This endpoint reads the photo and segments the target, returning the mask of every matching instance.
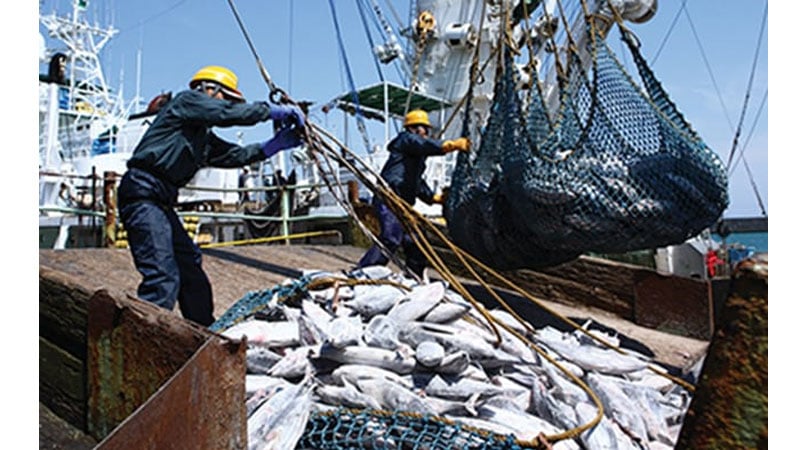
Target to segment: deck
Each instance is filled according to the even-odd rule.
[[[249,292],[267,289],[287,279],[299,276],[302,270],[322,270],[334,272],[353,268],[364,251],[362,248],[344,245],[254,245],[204,249],[204,267],[211,281],[215,302],[215,316],[219,317],[236,302]],[[678,367],[685,367],[706,351],[708,340],[670,333],[637,324],[624,315],[594,306],[587,306],[576,287],[566,283],[572,291],[562,289],[548,276],[546,286],[528,275],[532,294],[557,313],[575,319],[592,319],[646,345],[654,354],[658,361]],[[66,273],[90,290],[107,289],[112,295],[135,297],[140,277],[134,266],[129,249],[86,248],[61,250],[39,249],[39,266]],[[540,309],[521,302],[516,302],[525,311],[518,311],[535,325],[549,323],[555,320]],[[482,289],[474,281],[463,279],[478,300],[485,300],[487,296],[481,294]],[[590,289],[597,296],[603,293],[595,287]],[[569,292],[575,292],[574,297],[569,297]],[[176,306],[174,314],[180,314]]]

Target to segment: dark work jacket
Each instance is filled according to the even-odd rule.
[[[389,156],[381,171],[380,175],[403,200],[412,205],[417,197],[426,203],[431,204],[434,193],[422,177],[426,168],[426,160],[427,156],[443,155],[442,141],[423,137],[407,131],[403,131],[388,144]]]
[[[212,98],[202,92],[187,90],[180,93],[163,106],[137,146],[127,164],[129,168],[141,169],[176,187],[184,187],[200,169],[206,167],[235,168],[265,159],[260,143],[241,146],[223,140],[211,131],[211,126],[223,127],[253,125],[269,118],[270,108],[266,102],[238,103]]]

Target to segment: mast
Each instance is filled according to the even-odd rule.
[[[83,17],[87,2],[86,0],[75,0],[73,6],[73,13],[71,21],[53,14],[41,17],[40,21],[48,30],[50,37],[58,39],[66,45],[69,51],[68,56],[70,67],[70,89],[75,97],[75,101],[85,101],[95,109],[107,111],[112,108],[113,104],[99,60],[99,53],[108,41],[118,33],[116,29],[110,26],[104,29],[96,25],[90,25]]]

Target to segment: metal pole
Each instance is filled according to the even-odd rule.
[[[116,197],[115,192],[116,178],[116,174],[110,171],[106,171],[103,176],[104,182],[103,186],[104,192],[104,202],[106,206],[105,217],[105,246],[113,248],[116,243]]]
[[[384,112],[385,119],[384,132],[384,146],[389,142],[389,128],[390,118],[389,114],[388,85],[384,80],[383,86]]]
[[[284,186],[282,186],[281,191],[281,213],[282,231],[282,235],[287,236],[289,235],[289,219],[290,213],[289,190]],[[289,238],[284,241],[286,245],[290,244]]]

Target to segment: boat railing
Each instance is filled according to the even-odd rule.
[[[201,198],[195,201],[178,202],[176,212],[186,223],[196,222],[195,232],[189,233],[201,247],[213,247],[271,242],[282,242],[289,244],[291,240],[323,236],[334,236],[340,244],[344,238],[339,230],[329,230],[293,233],[291,224],[308,222],[316,220],[340,219],[342,214],[298,214],[292,207],[293,201],[292,196],[299,191],[310,191],[323,189],[323,184],[303,183],[274,186],[257,186],[232,188],[188,185],[181,189],[182,194],[197,192],[212,192],[217,194],[261,192],[280,196],[277,213],[268,214],[265,207],[268,202],[259,200],[225,203],[215,200],[205,200]],[[40,217],[54,214],[63,218],[103,218],[103,241],[107,247],[124,246],[124,242],[118,242],[117,233],[121,224],[116,204],[116,193],[121,175],[115,172],[106,172],[102,175],[79,175],[40,171],[40,180],[60,177],[65,184],[77,190],[81,196],[62,196],[65,205],[51,204],[38,206]],[[259,222],[277,222],[279,226],[276,236],[263,236],[242,240],[232,236],[218,238],[216,242],[200,241],[198,231],[201,220],[212,229],[241,225],[246,221]]]

